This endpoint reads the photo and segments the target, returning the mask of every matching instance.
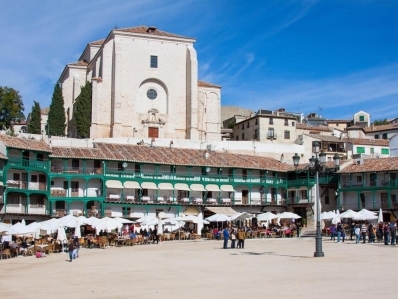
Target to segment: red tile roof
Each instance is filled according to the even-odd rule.
[[[379,139],[375,139],[357,138],[347,138],[343,139],[344,142],[351,143],[357,145],[366,145],[383,146],[389,146],[389,140]]]
[[[188,39],[194,39],[190,37],[186,37],[167,32],[163,31],[157,29],[151,32],[147,32],[150,27],[146,26],[137,26],[139,27],[125,28],[120,28],[113,30],[116,31],[120,31],[125,32],[142,34],[149,35],[161,36],[166,37],[170,37]]]
[[[209,152],[209,158],[204,157],[206,150],[201,150],[161,147],[151,147],[144,145],[132,145],[103,143],[95,143],[95,148],[99,149],[103,154],[106,160],[111,160],[131,162],[172,165],[197,166],[203,166],[233,168],[261,169],[286,172],[290,165],[282,163],[276,159],[265,157],[245,155],[220,152]]]
[[[317,134],[304,134],[307,136],[311,136],[309,137],[315,138],[322,141],[329,142],[343,143],[344,141],[339,138],[338,138],[334,136],[323,135]]]
[[[398,123],[394,123],[396,124],[391,124],[375,126],[365,127],[364,130],[367,133],[374,132],[385,131],[394,130],[398,130]]]
[[[52,152],[50,155],[51,158],[66,158],[87,159],[98,159],[105,160],[106,158],[102,151],[96,148],[82,148],[60,147],[54,147],[52,148]]]
[[[80,60],[78,61],[73,63],[69,63],[68,65],[77,66],[86,66],[89,64],[85,61]]]
[[[363,159],[363,164],[361,165],[357,165],[353,160],[352,164],[339,171],[339,173],[352,173],[373,172],[396,171],[398,170],[398,157],[389,157],[387,158],[377,158]]]
[[[305,124],[299,123],[296,124],[296,129],[299,129],[313,131],[319,131],[330,132],[333,130],[326,126],[309,126]]]
[[[217,88],[221,88],[221,86],[206,82],[202,81],[199,80],[198,82],[198,86],[203,87],[210,87]]]
[[[4,134],[0,134],[0,141],[4,143],[7,147],[12,148],[29,150],[41,152],[51,152],[51,149],[46,142],[42,141],[38,141],[36,140],[18,137],[12,137]]]
[[[105,39],[101,39],[101,40],[94,41],[89,43],[89,45],[102,45],[104,43]]]

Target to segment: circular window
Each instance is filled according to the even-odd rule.
[[[152,89],[149,89],[147,92],[147,97],[152,100],[156,99],[157,98],[157,94],[156,90]]]

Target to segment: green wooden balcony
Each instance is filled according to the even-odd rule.
[[[27,168],[34,169],[39,171],[43,171],[48,170],[48,163],[47,161],[43,161],[27,160],[20,158],[9,158],[7,165],[8,167],[13,166]]]

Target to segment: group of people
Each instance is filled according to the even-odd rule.
[[[246,235],[245,230],[242,226],[242,228],[231,227],[233,228],[224,228],[221,233],[222,233],[224,242],[223,243],[223,248],[226,249],[228,248],[228,243],[230,239],[231,241],[231,246],[230,248],[234,249],[234,248],[239,248],[244,249],[244,242],[246,238]],[[238,241],[236,247],[235,246],[236,241]]]
[[[339,222],[337,225],[332,224],[330,228],[330,232],[331,240],[336,240],[337,235],[337,243],[344,242],[347,236],[346,232],[349,230],[350,236],[350,240],[353,240],[354,236],[357,244],[361,242],[364,243],[368,242],[369,243],[382,242],[384,241],[384,245],[397,245],[397,222],[381,222],[377,224],[372,223],[368,222],[363,222],[362,224],[353,222],[348,226],[343,226],[345,225]]]

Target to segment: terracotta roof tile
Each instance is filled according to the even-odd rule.
[[[341,119],[326,119],[326,122],[329,123],[349,123],[353,120]]]
[[[357,138],[345,138],[344,141],[345,142],[351,143],[357,145],[366,145],[383,146],[389,146],[389,140],[379,139],[375,139]]]
[[[80,60],[78,61],[73,63],[69,63],[68,65],[77,66],[86,66],[89,64],[85,61]]]
[[[202,81],[199,80],[198,82],[198,86],[203,87],[208,87],[221,88],[221,86],[206,82]]]
[[[105,39],[101,39],[101,40],[94,41],[89,43],[89,45],[102,45],[104,43]]]
[[[198,166],[223,167],[258,169],[262,169],[286,172],[290,165],[282,163],[278,160],[266,157],[244,155],[221,152],[209,152],[209,157],[205,159],[204,154],[207,150],[201,150],[161,147],[151,147],[143,145],[129,145],[121,144],[99,143],[95,143],[94,146],[101,151],[107,160],[111,160],[131,162],[175,165]]]
[[[82,148],[60,147],[54,147],[52,148],[52,152],[50,155],[51,158],[66,158],[87,159],[98,159],[105,160],[106,158],[103,152],[96,148]]]
[[[364,128],[364,130],[366,133],[382,131],[394,130],[398,130],[398,125],[396,122],[395,124],[391,124],[367,127]]]
[[[311,136],[309,137],[315,138],[322,141],[329,142],[338,142],[343,143],[344,141],[334,136],[330,136],[317,134],[304,134],[307,136]]]
[[[7,147],[21,149],[36,151],[41,152],[51,152],[51,149],[47,143],[43,141],[40,141],[29,139],[18,137],[12,137],[4,134],[0,134],[0,141],[2,141]]]
[[[296,126],[297,129],[299,129],[313,131],[319,131],[330,132],[333,130],[326,126],[309,126],[305,124],[299,123],[297,123]]]
[[[120,31],[125,32],[142,34],[159,36],[170,37],[188,39],[192,39],[194,38],[188,37],[186,37],[170,33],[163,31],[157,29],[150,33],[148,30],[151,27],[145,26],[137,26],[139,27],[123,28],[116,29],[113,31]]]
[[[353,162],[352,165],[350,165],[339,171],[339,173],[350,173],[373,172],[396,171],[398,170],[398,157],[390,157],[386,158],[379,158],[363,159],[363,163],[362,165],[358,165]]]
[[[41,114],[45,115],[49,115],[48,114],[50,110],[50,107],[45,108],[41,109]]]
[[[352,125],[354,126],[350,126],[345,129],[349,130],[361,130],[365,129],[361,126],[357,125]]]

